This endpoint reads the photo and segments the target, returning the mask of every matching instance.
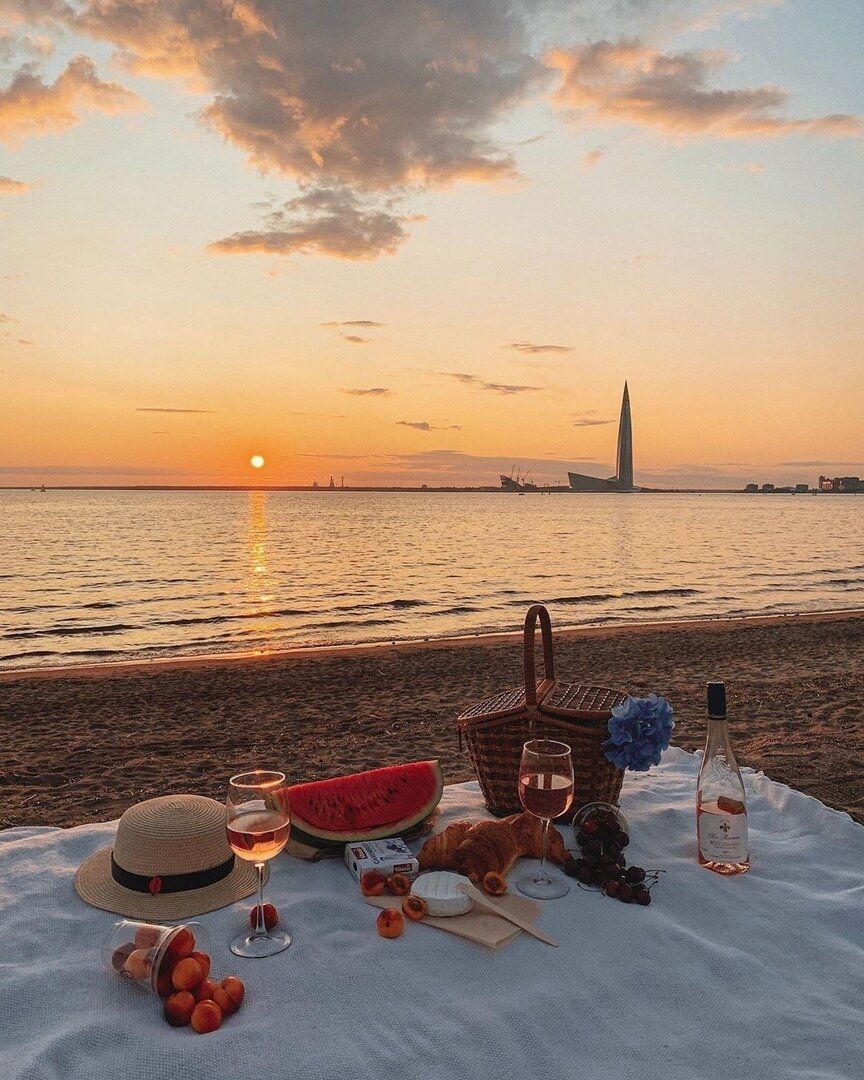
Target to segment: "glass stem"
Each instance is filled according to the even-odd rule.
[[[263,897],[264,871],[265,862],[258,862],[255,864],[257,873],[257,899],[255,937],[267,935],[266,927],[264,918]]]
[[[541,846],[541,859],[539,875],[540,879],[544,881],[547,877],[546,870],[546,858],[548,835],[550,820],[549,818],[543,818],[543,826]]]

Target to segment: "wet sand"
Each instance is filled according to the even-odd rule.
[[[521,634],[494,637],[359,648],[298,651],[269,656],[212,658],[0,674],[0,827],[29,824],[66,826],[117,817],[133,802],[158,795],[187,791],[223,799],[226,777],[249,767],[270,765],[284,770],[293,783],[409,760],[440,758],[448,784],[474,778],[466,753],[460,755],[454,719],[467,705],[522,681]],[[675,744],[692,750],[705,744],[705,683],[714,677],[726,681],[732,734],[739,760],[864,821],[864,612],[561,631],[555,633],[555,672],[560,679],[620,687],[636,695],[654,691],[666,696],[676,711]]]

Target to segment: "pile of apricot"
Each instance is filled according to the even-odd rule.
[[[239,1010],[245,995],[245,986],[239,978],[228,976],[218,983],[211,979],[211,961],[208,953],[196,951],[194,934],[188,927],[182,926],[172,933],[161,951],[157,946],[161,932],[158,927],[142,926],[136,930],[135,941],[121,945],[113,952],[112,965],[123,977],[140,982],[150,981],[163,1003],[164,1017],[174,1027],[191,1026],[198,1034],[218,1030],[224,1018]]]

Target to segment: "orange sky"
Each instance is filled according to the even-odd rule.
[[[864,29],[864,11],[858,3],[657,0],[624,18],[606,3],[423,5],[356,0],[347,19],[344,6],[207,1],[158,0],[143,23],[122,16],[145,0],[5,0],[0,18],[0,485],[311,483],[492,485],[514,466],[541,482],[564,482],[567,469],[611,475],[622,384],[631,386],[637,484],[733,488],[749,481],[814,482],[820,473],[864,475],[861,417],[863,88],[856,45]]]

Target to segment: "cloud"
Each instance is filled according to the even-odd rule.
[[[465,0],[457,5],[448,0],[351,0],[350,4],[276,2],[265,0],[93,0],[82,7],[59,0],[4,0],[7,7],[30,21],[57,26],[114,46],[114,60],[135,74],[184,79],[190,87],[209,96],[199,116],[206,125],[243,153],[248,163],[260,172],[276,173],[311,190],[368,198],[444,189],[461,182],[495,183],[516,177],[515,160],[493,135],[496,125],[550,78],[533,47],[531,17],[538,7],[554,7],[552,0]],[[224,253],[315,254],[349,258],[371,258],[392,253],[406,237],[402,215],[383,204],[373,227],[359,229],[351,202],[316,210],[298,226],[265,227],[215,241],[214,249]],[[315,222],[335,215],[341,223],[317,227]]]
[[[755,162],[743,162],[739,163],[729,163],[724,166],[726,172],[743,174],[756,175],[765,172],[766,167],[763,163]]]
[[[388,388],[378,387],[370,388],[342,388],[338,391],[343,394],[354,396],[375,396],[380,397],[387,396],[391,396],[391,392]]]
[[[41,476],[60,476],[67,477],[77,475],[96,476],[103,475],[107,476],[138,477],[151,475],[172,476],[188,476],[188,469],[182,466],[157,468],[146,466],[67,465],[43,465],[6,466],[0,465],[0,474],[15,475],[37,474]]]
[[[474,375],[463,373],[444,372],[440,374],[465,384],[475,386],[480,389],[504,395],[510,395],[541,390],[541,387],[488,382]]]
[[[619,124],[653,128],[678,139],[699,138],[768,138],[796,134],[842,137],[861,136],[864,130],[861,118],[845,114],[834,114],[811,119],[787,119],[778,114],[790,97],[786,90],[772,85],[737,89],[711,89],[707,84],[709,74],[729,64],[730,55],[720,51],[696,51],[665,53],[637,38],[621,38],[616,41],[602,40],[568,49],[552,49],[546,56],[547,65],[561,73],[561,83],[552,96],[553,103],[563,109],[574,110],[577,119],[608,126]]]
[[[812,460],[808,461],[783,461],[776,463],[780,467],[859,467],[864,468],[864,461],[827,461]]]
[[[0,324],[11,323],[17,321],[13,319],[9,316],[3,313],[0,313]]]
[[[601,160],[605,156],[606,152],[604,146],[597,146],[582,156],[581,163],[583,170],[593,169]]]
[[[514,342],[505,347],[527,354],[560,353],[565,353],[573,351],[572,347],[550,344],[534,344],[526,342]]]
[[[170,414],[195,415],[212,413],[214,410],[182,408],[156,407],[136,407],[135,412]]]
[[[601,426],[615,423],[615,419],[594,419],[585,417],[583,418],[574,420],[573,426],[578,427],[586,427]]]
[[[29,346],[34,343],[32,339],[28,339],[18,338],[18,344],[25,346]]]
[[[461,425],[452,425],[441,427],[432,425],[431,423],[423,421],[416,421],[412,422],[401,420],[396,422],[397,426],[405,426],[417,430],[427,432],[446,430],[454,430],[458,431],[462,429]]]
[[[351,343],[360,344],[369,343],[371,339],[365,338],[358,335],[341,334],[342,339]]]
[[[12,145],[28,137],[59,133],[80,123],[82,110],[112,115],[141,111],[145,107],[138,95],[118,84],[99,80],[94,62],[86,56],[78,55],[72,59],[53,83],[44,83],[31,63],[21,66],[5,89],[0,89],[0,140]]]
[[[235,233],[208,245],[209,250],[218,254],[239,254],[262,253],[288,256],[295,253],[321,254],[353,261],[372,260],[384,254],[393,254],[410,235],[404,225],[419,219],[395,213],[397,199],[362,195],[346,187],[308,187],[299,195],[268,211],[261,229]]]
[[[379,328],[387,324],[371,320],[361,319],[359,320],[333,321],[321,323],[320,326],[328,328],[348,327]]]
[[[0,195],[19,195],[24,194],[31,190],[33,185],[27,182],[17,180],[4,176],[0,176]]]

